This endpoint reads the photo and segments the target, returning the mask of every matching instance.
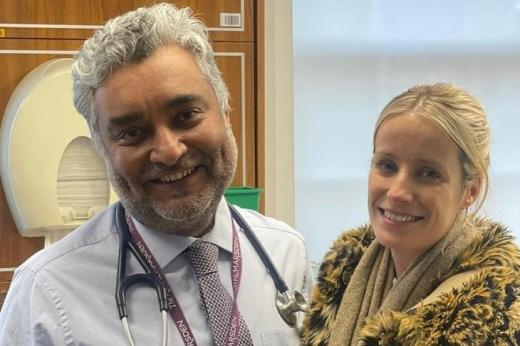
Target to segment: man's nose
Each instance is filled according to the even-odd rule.
[[[155,163],[161,163],[170,166],[174,164],[187,152],[187,146],[183,141],[181,136],[173,130],[168,128],[157,129],[153,139],[153,146],[150,153],[150,162]]]
[[[413,199],[414,194],[413,191],[413,180],[405,173],[400,173],[394,177],[391,182],[387,194],[388,198],[393,202],[398,203],[410,203]]]

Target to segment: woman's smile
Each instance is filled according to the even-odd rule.
[[[410,214],[397,212],[394,212],[387,209],[379,208],[380,215],[389,222],[399,224],[406,225],[415,223],[424,219],[424,217],[416,216]]]

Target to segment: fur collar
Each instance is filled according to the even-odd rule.
[[[520,256],[520,252],[505,227],[487,219],[471,219],[468,220],[468,227],[475,227],[478,231],[472,242],[457,258],[449,270],[439,277],[434,287],[455,274],[472,270],[479,270],[477,274],[465,285],[441,296],[438,300],[430,304],[419,306],[414,311],[380,313],[367,320],[361,332],[363,345],[415,345],[450,344],[463,345],[488,344],[492,345],[502,342],[509,344],[520,344]],[[321,264],[317,282],[311,294],[311,311],[307,314],[302,335],[302,345],[327,345],[338,308],[351,276],[365,250],[375,238],[370,226],[365,225],[345,232],[335,241]]]

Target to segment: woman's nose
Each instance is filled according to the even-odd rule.
[[[150,153],[150,162],[155,163],[161,163],[170,166],[176,163],[187,151],[187,146],[182,140],[181,136],[173,130],[165,128],[157,130],[154,136],[152,149]]]
[[[413,199],[413,183],[409,177],[405,174],[400,174],[395,176],[390,183],[389,190],[388,188],[387,194],[388,198],[393,202],[398,203],[410,203]]]

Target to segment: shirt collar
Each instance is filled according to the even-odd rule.
[[[132,217],[138,231],[141,236],[162,269],[179,255],[198,238],[189,236],[187,237],[167,234],[162,232],[156,231],[142,224]],[[231,253],[232,251],[232,222],[230,212],[224,197],[223,196],[217,208],[214,225],[212,229],[199,239],[210,242]]]

